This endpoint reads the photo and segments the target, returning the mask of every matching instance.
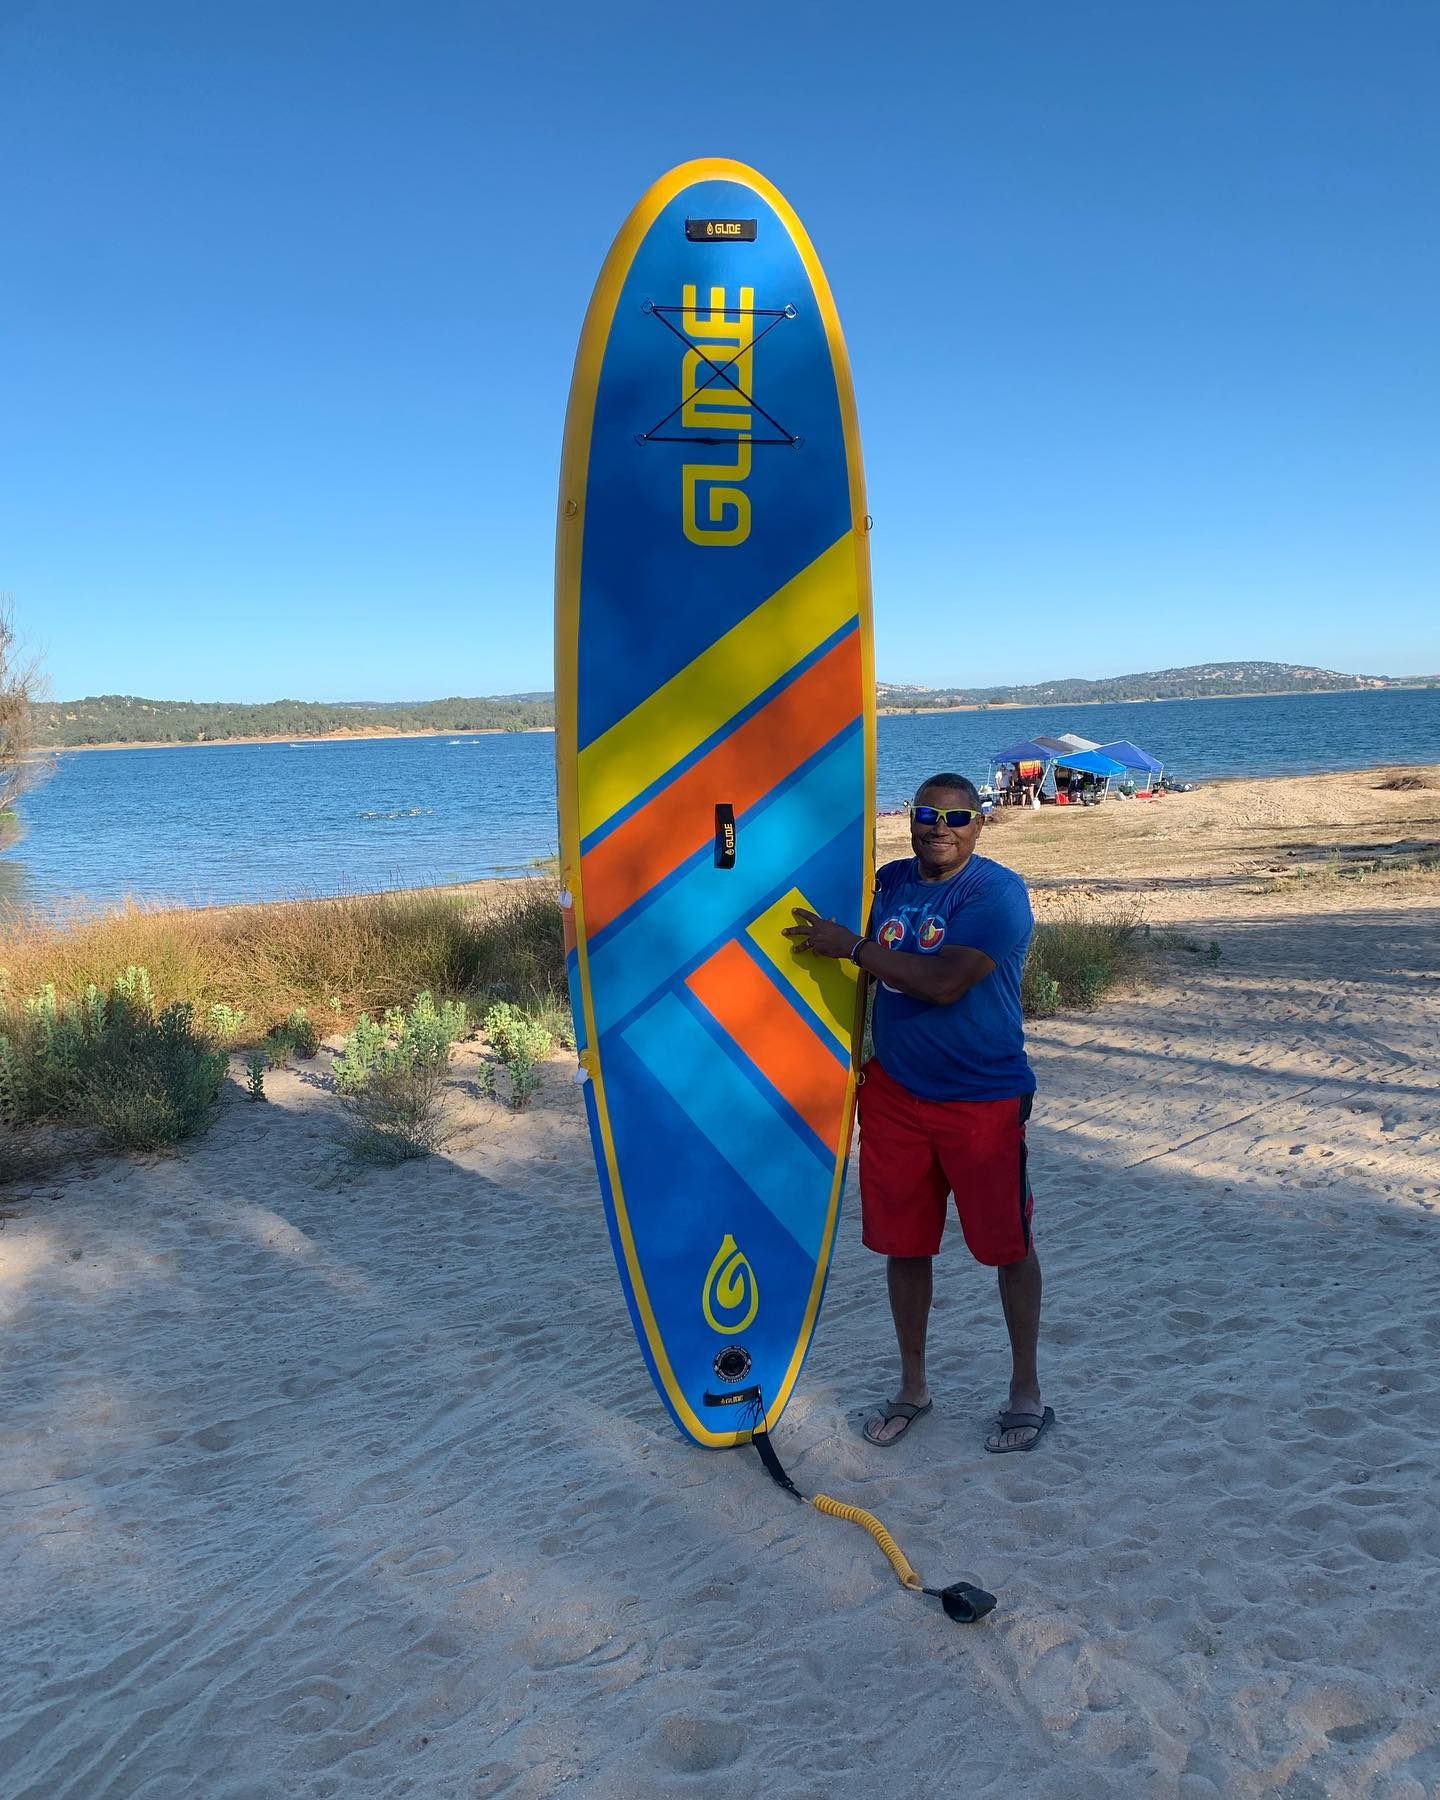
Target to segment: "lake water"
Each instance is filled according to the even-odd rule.
[[[38,907],[115,902],[126,896],[204,904],[439,884],[523,871],[555,849],[553,736],[539,733],[471,737],[170,748],[61,754],[53,777],[21,801],[24,835],[0,856],[0,900]],[[924,775],[945,767],[984,779],[992,751],[1021,739],[1070,729],[1098,742],[1129,737],[1184,779],[1345,769],[1384,763],[1440,763],[1440,690],[1394,691],[897,716],[879,722],[878,800],[881,808],[902,805]]]

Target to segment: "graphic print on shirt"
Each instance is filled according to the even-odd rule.
[[[937,950],[943,942],[946,934],[946,919],[927,910],[928,902],[924,898],[908,903],[891,903],[895,909],[889,912],[876,934],[876,941],[885,948],[899,948],[905,946],[913,951],[917,945],[921,952]]]
[[[904,949],[914,953],[934,953],[942,945],[946,934],[946,922],[942,917],[926,911],[927,901],[922,899],[908,904],[900,903],[887,917],[875,935],[877,943],[887,949]],[[885,983],[881,983],[891,992],[899,992]]]

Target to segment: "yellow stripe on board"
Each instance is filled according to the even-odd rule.
[[[578,755],[580,835],[586,837],[680,761],[859,612],[854,531],[848,531],[825,552]]]
[[[794,887],[749,926],[749,935],[775,968],[828,1027],[842,1047],[849,1051],[856,1020],[856,987],[859,971],[848,961],[810,954],[797,956],[783,932],[796,923],[792,910],[799,906],[814,911],[799,889]]]

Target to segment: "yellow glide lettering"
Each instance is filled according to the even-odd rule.
[[[740,486],[751,474],[752,413],[745,396],[751,389],[753,366],[753,288],[741,287],[736,316],[730,317],[725,288],[714,285],[709,291],[709,313],[699,310],[697,285],[684,285],[682,325],[689,336],[702,341],[686,350],[682,363],[682,424],[710,433],[735,433],[734,462],[687,463],[682,468],[684,533],[689,541],[701,546],[728,547],[743,542],[750,534],[751,514],[749,497]],[[724,375],[702,377],[701,369],[724,368]]]
[[[731,1235],[727,1234],[709,1267],[702,1297],[703,1312],[707,1323],[718,1333],[728,1336],[745,1330],[755,1320],[759,1305],[758,1285],[752,1269]]]

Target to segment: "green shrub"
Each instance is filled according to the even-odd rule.
[[[87,1122],[120,1148],[155,1148],[200,1130],[228,1066],[225,1054],[194,1028],[190,1005],[178,1002],[156,1014],[148,971],[130,965],[106,995],[91,983],[80,998],[61,1000],[52,982],[18,1006],[8,1004],[0,1021],[0,1112],[11,1125],[48,1118]]]
[[[11,1041],[20,1066],[16,1092],[25,1096],[20,1118],[62,1116],[74,1109],[89,1045],[104,1028],[107,1008],[105,997],[92,985],[81,1000],[59,1000],[53,982],[24,1002],[22,1018],[12,1021]]]
[[[511,1093],[511,1105],[516,1110],[523,1110],[541,1086],[543,1077],[534,1063],[524,1059],[515,1059],[505,1065],[510,1075]]]
[[[484,1016],[484,1032],[503,1065],[517,1059],[538,1060],[549,1052],[551,1041],[550,1034],[543,1025],[520,1008],[508,1002],[501,1001],[490,1005]]]
[[[367,1013],[362,1013],[333,1064],[340,1094],[352,1093],[361,1088],[374,1069],[379,1054],[386,1047],[387,1035],[384,1026],[373,1022]]]
[[[194,1031],[190,1006],[178,1002],[156,1015],[116,991],[110,1002],[104,1031],[93,1040],[80,1083],[77,1112],[115,1147],[134,1150],[155,1149],[190,1137],[204,1127],[228,1066],[228,1058]]]
[[[31,1117],[31,1099],[26,1070],[20,1055],[9,1036],[0,1034],[0,1123],[10,1127],[17,1126]]]
[[[1099,1003],[1111,978],[1103,967],[1093,964],[1082,968],[1075,977],[1076,1003],[1082,1010],[1093,1010]]]
[[[388,1009],[379,1024],[363,1013],[334,1064],[341,1095],[357,1093],[377,1076],[423,1067],[446,1068],[453,1045],[468,1030],[468,1017],[463,1003],[448,1001],[437,1004],[429,991],[417,995],[408,1012],[398,1007]]]
[[[149,971],[144,966],[128,965],[124,974],[116,978],[112,990],[113,995],[146,1011],[153,1010],[154,998]]]
[[[454,1044],[466,1035],[469,1027],[467,1011],[463,1003],[449,1000],[437,1004],[429,991],[422,991],[416,998],[407,1017],[393,1009],[397,1029],[397,1047],[412,1064],[428,1062],[442,1067],[447,1063]]]
[[[483,1020],[485,1034],[501,1065],[509,1076],[512,1107],[521,1110],[540,1088],[542,1078],[536,1066],[549,1052],[553,1039],[545,1025],[511,1003],[500,1000],[487,1009]],[[493,1072],[490,1081],[493,1090]]]
[[[1053,1015],[1060,1007],[1060,984],[1041,967],[1032,955],[1026,962],[1021,983],[1022,1009],[1026,1017],[1043,1018]]]
[[[346,1120],[342,1136],[351,1152],[361,1160],[388,1165],[436,1153],[453,1137],[454,1129],[448,1116],[445,1062],[421,1059],[407,1065],[395,1062],[373,1069],[363,1084],[341,1093],[340,1104]]]
[[[265,1053],[260,1048],[251,1051],[246,1061],[248,1098],[253,1102],[265,1101],[264,1082],[264,1075],[267,1064]]]
[[[226,1003],[216,1003],[209,1008],[209,1023],[211,1036],[218,1044],[228,1046],[233,1044],[246,1018],[245,1010],[235,1008]]]
[[[545,1032],[550,1041],[571,1052],[576,1049],[576,1042],[572,1009],[568,995],[561,1001],[538,999],[530,1009],[530,1016]]]
[[[304,1008],[295,1008],[288,1014],[284,1028],[294,1054],[302,1059],[311,1059],[318,1053],[320,1041],[317,1029]]]
[[[1121,974],[1135,970],[1144,943],[1141,918],[1133,909],[1121,905],[1090,915],[1074,904],[1037,924],[1022,981],[1022,1007],[1030,1017],[1045,1017],[1062,1005],[1091,1011]]]
[[[261,1048],[267,1062],[273,1067],[282,1068],[288,1066],[293,1050],[292,1041],[284,1026],[274,1026],[263,1038]]]

